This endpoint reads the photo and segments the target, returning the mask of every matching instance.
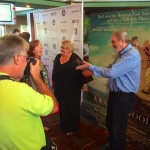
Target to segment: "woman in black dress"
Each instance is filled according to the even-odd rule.
[[[76,70],[76,66],[80,65],[81,59],[77,54],[73,53],[74,47],[73,43],[68,40],[66,40],[62,42],[61,47],[61,53],[57,55],[54,61],[52,80],[53,81],[52,86],[54,89],[54,93],[59,103],[60,107],[60,129],[68,135],[72,135],[75,131],[77,131],[80,120],[80,107],[81,93],[81,89],[83,85],[83,82],[84,78],[81,71],[80,70]]]

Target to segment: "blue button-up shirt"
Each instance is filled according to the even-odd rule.
[[[124,50],[119,53],[117,57],[111,65],[107,68],[98,67],[90,64],[89,68],[92,72],[93,70],[94,75],[97,76],[105,78],[109,78],[109,87],[110,91],[116,92],[120,91],[125,92],[132,92],[136,93],[138,90],[140,82],[141,64],[141,60],[139,52],[133,47],[129,44]]]

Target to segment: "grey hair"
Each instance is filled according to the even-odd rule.
[[[28,42],[27,42],[22,38],[19,36],[12,34],[8,35],[4,35],[4,36],[0,38],[0,66],[8,65],[10,62],[11,64],[11,62],[16,54],[22,55],[27,53],[28,49],[29,49],[29,45]]]
[[[114,32],[112,35],[117,37],[118,40],[125,39],[125,42],[128,43],[129,43],[130,40],[129,39],[127,32],[124,31],[124,30],[121,30]]]

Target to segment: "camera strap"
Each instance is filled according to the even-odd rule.
[[[12,77],[7,75],[0,75],[0,80],[10,80],[14,81],[16,80]]]

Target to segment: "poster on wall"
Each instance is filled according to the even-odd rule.
[[[150,148],[150,115],[150,66],[148,63],[150,57],[145,53],[144,48],[150,55],[150,9],[140,9],[138,10],[122,11],[93,14],[90,17],[91,24],[90,25],[90,41],[89,62],[97,66],[106,67],[115,59],[116,55],[113,50],[111,46],[111,34],[118,30],[124,30],[128,32],[130,39],[134,36],[138,36],[139,42],[136,48],[140,52],[141,58],[141,78],[139,91],[136,95],[136,103],[134,109],[130,114],[128,120],[129,121],[127,133],[127,141],[134,145],[141,146],[142,150]],[[84,97],[85,99],[84,104],[83,102],[82,116],[101,126],[105,128],[105,120],[107,104],[108,92],[109,92],[107,84],[109,79],[104,78],[94,77],[93,81],[89,83],[89,93],[85,93]]]
[[[53,62],[55,57],[60,51],[61,41],[66,40],[71,40],[74,44],[74,48],[75,46],[74,52],[78,54],[82,59],[83,57],[83,28],[82,30],[83,24],[83,17],[82,4],[78,4],[76,5],[72,5],[50,9],[34,13],[34,19],[35,31],[36,39],[38,39],[41,41],[43,48],[42,63],[47,67],[49,75],[50,81],[51,79],[52,70],[53,66]]]

